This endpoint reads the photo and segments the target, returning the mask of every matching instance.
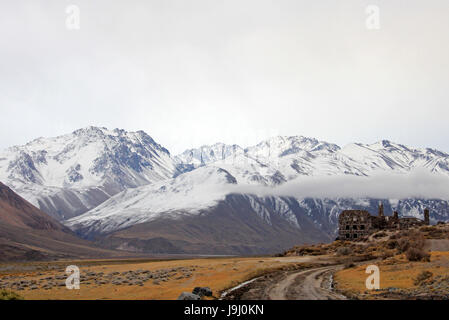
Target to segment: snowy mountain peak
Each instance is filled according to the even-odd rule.
[[[198,148],[193,149],[189,149],[180,154],[175,157],[176,162],[185,166],[185,171],[189,171],[195,168],[209,164],[217,161],[224,160],[229,157],[233,156],[239,153],[243,153],[243,149],[239,146],[235,144],[233,145],[229,145],[222,143],[217,143],[212,145],[204,145]]]
[[[95,127],[91,126],[57,137],[36,139],[24,145],[10,148],[0,155],[0,179],[33,203],[48,211],[54,211],[45,206],[58,207],[57,202],[62,201],[69,207],[84,207],[88,209],[110,196],[127,188],[140,186],[153,182],[173,177],[177,172],[176,166],[167,149],[155,142],[149,135],[142,131],[134,132],[129,132],[119,129],[110,130],[106,128]],[[70,200],[66,194],[62,200],[59,195],[70,192]],[[78,194],[85,194],[88,199],[80,199]],[[78,193],[75,197],[72,192]]]
[[[254,146],[246,148],[245,151],[250,154],[256,154],[261,152],[268,153],[281,157],[291,154],[302,152],[316,152],[320,151],[333,152],[340,150],[340,147],[337,145],[318,140],[314,138],[310,138],[302,136],[277,136],[263,141]]]
[[[99,135],[101,136],[106,134],[104,133],[110,131],[105,127],[101,127],[90,126],[82,128],[81,128],[74,131],[73,132],[74,135],[80,136],[87,135],[87,136],[94,135]],[[113,129],[112,132],[114,131]]]
[[[250,159],[256,159],[263,162],[263,159],[275,159],[289,155],[299,153],[304,153],[313,152],[317,153],[324,152],[335,152],[341,149],[339,146],[315,139],[301,136],[276,136],[271,138],[264,140],[253,146],[246,147],[245,149],[237,145],[229,145],[221,143],[217,143],[213,145],[207,145],[194,149],[189,149],[176,156],[177,163],[186,171],[192,170],[195,168],[219,161],[222,162],[226,159],[229,164],[229,157],[234,163],[239,160],[246,162]]]
[[[409,149],[405,146],[401,144],[398,144],[388,140],[382,140],[368,145],[371,149],[376,150],[387,150],[391,151],[396,150],[405,150],[409,151]],[[362,145],[364,144],[359,144]]]
[[[134,132],[129,132],[123,129],[116,128],[111,130],[105,127],[98,127],[91,126],[83,128],[74,131],[71,135],[78,137],[82,140],[87,142],[91,141],[100,140],[107,142],[108,139],[118,139],[124,141],[129,141],[136,144],[140,143],[146,145],[151,145],[153,148],[165,153],[169,154],[169,151],[157,143],[145,132],[141,130]]]

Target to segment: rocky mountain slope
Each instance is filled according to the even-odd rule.
[[[264,217],[260,217],[251,205],[251,201],[244,195],[231,194],[226,196],[224,200],[218,202],[215,206],[200,210],[194,215],[184,210],[170,212],[179,216],[175,219],[165,215],[160,215],[147,222],[142,223],[97,236],[100,243],[105,246],[139,252],[160,253],[221,254],[241,255],[274,253],[284,250],[289,244],[300,243],[313,243],[331,240],[328,234],[317,228],[307,216],[298,214],[296,217],[295,212],[279,212],[270,200],[266,199]],[[82,228],[77,231],[96,237],[90,230],[84,230]]]
[[[69,134],[52,138],[39,138],[23,146],[11,147],[0,155],[0,179],[26,199],[59,220],[64,220],[90,210],[121,191],[171,177],[175,175],[177,171],[169,152],[157,143],[148,135],[142,131],[136,132],[127,132],[119,129],[111,130],[104,128],[88,127]]]
[[[74,235],[72,231],[55,220],[23,199],[2,183],[0,185],[0,261],[12,261],[45,260],[61,258],[83,258],[118,257],[124,255],[121,253],[97,248],[90,242],[80,239]]]

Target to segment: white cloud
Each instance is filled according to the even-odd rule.
[[[449,200],[449,177],[438,174],[432,173],[425,169],[417,169],[405,174],[379,173],[369,177],[345,176],[307,177],[302,177],[274,188],[264,187],[257,187],[237,186],[234,190],[243,193],[255,194],[261,196],[267,195],[288,196],[299,198],[313,197],[320,198],[376,198],[399,199],[413,198]]]

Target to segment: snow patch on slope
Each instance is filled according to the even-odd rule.
[[[77,226],[90,227],[97,231],[106,232],[149,221],[161,216],[173,218],[194,214],[203,209],[214,206],[220,201],[224,200],[229,191],[228,185],[236,184],[235,178],[222,168],[212,167],[203,167],[179,176],[173,179],[159,182],[149,185],[124,191],[108,200],[101,205],[85,214],[67,221],[66,226],[77,228]]]

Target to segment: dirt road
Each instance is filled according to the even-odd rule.
[[[337,293],[332,290],[332,274],[341,268],[341,266],[329,266],[315,267],[310,269],[285,272],[280,272],[264,277],[257,279],[244,287],[240,288],[230,295],[233,299],[264,300],[343,300],[347,298]]]
[[[340,267],[332,266],[312,269],[293,273],[286,276],[283,279],[272,286],[268,287],[266,291],[267,297],[271,300],[340,300],[345,299],[345,297],[334,292],[331,287],[331,281],[332,273]]]

